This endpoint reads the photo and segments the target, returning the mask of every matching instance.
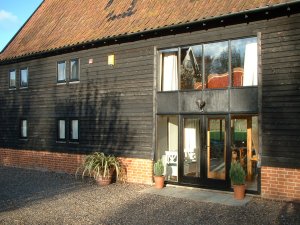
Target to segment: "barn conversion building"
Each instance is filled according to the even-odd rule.
[[[226,190],[230,189],[229,169],[231,161],[239,161],[247,173],[247,191],[268,198],[292,200],[300,200],[300,15],[300,0],[270,0],[250,1],[234,0],[214,1],[192,0],[84,0],[76,1],[44,0],[0,54],[0,165],[74,173],[86,154],[95,151],[102,151],[118,156],[126,167],[128,182],[151,184],[153,160],[161,158],[165,165],[167,183]]]

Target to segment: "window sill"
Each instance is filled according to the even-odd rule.
[[[28,140],[28,138],[19,138],[19,141],[27,142]]]
[[[64,82],[61,82],[57,83],[57,85],[66,85],[68,83]]]
[[[70,81],[69,84],[77,84],[81,82],[78,80],[74,81]]]
[[[69,144],[79,144],[79,141],[70,141]]]
[[[64,141],[56,141],[57,144],[66,144],[68,142]]]
[[[28,89],[28,87],[21,87],[19,88],[20,90],[24,89]]]
[[[16,86],[15,88],[11,88],[7,89],[10,91],[14,91],[17,90]]]

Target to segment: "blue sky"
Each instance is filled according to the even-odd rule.
[[[1,52],[6,45],[17,32],[39,5],[42,1],[43,0],[0,0],[0,50]]]

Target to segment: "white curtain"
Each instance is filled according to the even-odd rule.
[[[258,67],[257,63],[258,59],[257,52],[257,43],[248,43],[250,44],[246,44],[245,51],[244,67],[243,86],[252,86],[257,85],[257,67]]]
[[[199,134],[199,120],[194,119],[190,119],[185,121],[184,136],[184,151],[190,158],[194,158],[195,157],[200,145],[198,138]]]
[[[169,139],[168,142],[169,143],[168,150],[171,151],[178,151],[178,118],[176,117],[169,117],[168,130]]]
[[[163,58],[164,65],[163,66],[163,72],[162,91],[167,91],[178,90],[178,79],[177,58],[177,52],[174,52],[170,53],[164,53]]]

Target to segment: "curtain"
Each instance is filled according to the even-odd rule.
[[[195,151],[200,148],[199,147],[200,143],[199,142],[199,120],[195,119],[189,119],[185,121],[184,136],[184,151],[190,153],[196,153]]]
[[[178,90],[178,77],[177,60],[178,62],[177,56],[177,52],[173,52],[171,53],[164,53],[163,58],[163,74],[162,79],[163,77],[162,86],[162,91],[167,91]]]
[[[176,117],[169,117],[168,130],[168,134],[169,138],[168,143],[169,143],[168,150],[171,151],[178,151],[178,118]]]
[[[257,63],[258,59],[257,54],[257,43],[247,43],[245,49],[244,70],[243,85],[244,86],[252,86],[257,85],[257,67],[258,67]]]

